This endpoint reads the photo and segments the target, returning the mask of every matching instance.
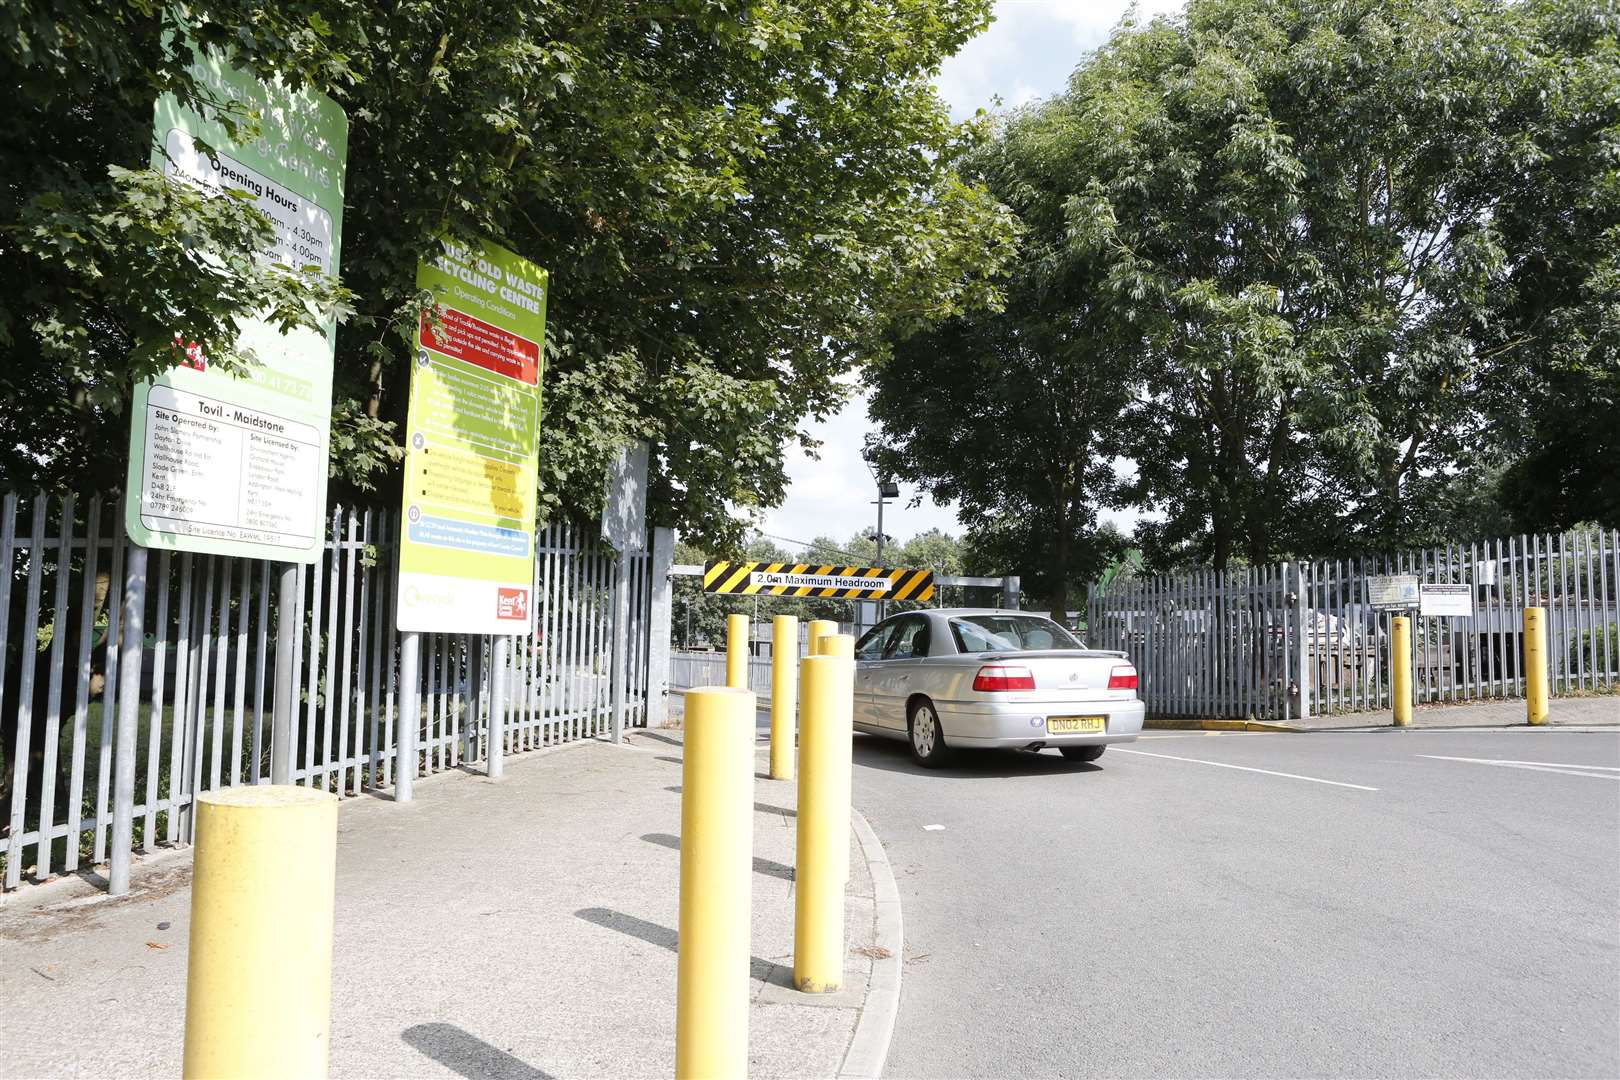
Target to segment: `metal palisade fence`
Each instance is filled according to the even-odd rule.
[[[191,842],[195,796],[216,788],[269,782],[278,630],[283,619],[295,620],[292,664],[298,690],[291,718],[291,781],[349,797],[392,787],[402,692],[395,615],[398,511],[334,508],[322,561],[299,569],[296,610],[283,611],[275,583],[281,565],[255,560],[149,551],[131,805],[135,851]],[[0,799],[0,879],[5,889],[108,861],[117,796],[114,747],[121,683],[118,667],[131,652],[119,647],[127,542],[118,500],[39,493],[0,499]],[[614,708],[611,686],[617,556],[589,527],[550,523],[537,531],[533,637],[518,638],[507,665],[503,750],[516,753],[609,732]],[[426,633],[421,636],[417,774],[423,777],[485,758],[493,676],[491,638]],[[655,562],[672,548],[666,535],[653,551],[627,555],[630,596],[626,632],[625,725],[643,727],[663,696],[662,673],[649,696],[649,658],[656,648],[654,597]]]
[[[1473,616],[1427,616],[1413,610],[1413,682],[1418,703],[1455,702],[1524,696],[1523,609],[1532,605],[1547,608],[1551,686],[1554,694],[1613,691],[1620,669],[1620,536],[1614,530],[1585,529],[1559,534],[1515,537],[1367,558],[1305,562],[1129,579],[1093,589],[1089,607],[1088,644],[1126,651],[1139,666],[1144,700],[1153,716],[1277,719],[1381,709],[1390,707],[1390,621],[1397,612],[1376,611],[1368,604],[1368,577],[1408,573],[1426,585],[1466,585],[1472,597]]]

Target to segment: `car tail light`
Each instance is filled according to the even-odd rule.
[[[1138,671],[1131,665],[1120,665],[1112,668],[1108,683],[1108,690],[1138,689],[1139,683]]]
[[[980,668],[973,683],[973,690],[984,692],[1011,691],[1032,691],[1036,688],[1034,679],[1030,670],[1024,667],[988,665]]]

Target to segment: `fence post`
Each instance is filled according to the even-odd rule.
[[[420,688],[420,632],[406,631],[401,636],[400,673],[400,711],[396,730],[395,803],[411,802],[413,783],[417,769],[416,735],[421,718]]]
[[[1391,621],[1391,656],[1392,678],[1391,686],[1393,718],[1394,726],[1409,727],[1412,719],[1413,700],[1411,618],[1405,615],[1393,617]]]
[[[1017,609],[1020,603],[1021,583],[1021,577],[1015,576],[1004,576],[1002,580],[1002,609]]]
[[[730,614],[727,618],[727,674],[726,685],[731,688],[747,690],[749,686],[750,636],[750,620],[746,614]]]
[[[651,591],[648,617],[647,726],[652,729],[664,726],[668,719],[673,605],[672,601],[674,544],[674,529],[657,526],[653,531],[652,551],[649,572]]]
[[[147,549],[131,542],[126,555],[122,614],[119,641],[119,678],[115,743],[115,774],[113,790],[113,813],[108,894],[114,897],[128,894],[133,842],[134,774],[138,731],[147,569]],[[155,705],[151,723],[160,723],[161,703]],[[39,559],[38,550],[29,552],[32,559]]]
[[[491,781],[502,778],[504,766],[504,725],[508,694],[507,687],[511,637],[497,634],[492,641],[489,678],[490,692],[489,716],[487,728],[486,775]]]
[[[849,842],[849,782],[852,723],[854,662],[844,656],[819,654],[801,660],[801,720],[795,884],[794,986],[808,993],[833,992],[841,988],[845,949],[844,926],[845,863]]]
[[[199,798],[189,941],[183,1067],[184,1077],[326,1076],[328,1064],[338,798],[331,793],[295,786],[252,785],[205,794]]]
[[[704,687],[687,694],[682,790],[675,1075],[679,1079],[745,1078],[748,1056],[755,697],[745,689]]]
[[[792,780],[794,775],[795,723],[797,710],[798,620],[796,616],[780,615],[773,618],[771,729],[770,733],[770,777],[775,780]]]
[[[1323,644],[1317,639],[1315,618],[1308,593],[1309,582],[1299,562],[1284,563],[1285,581],[1284,589],[1287,606],[1293,613],[1296,631],[1294,635],[1295,647],[1290,666],[1286,674],[1285,719],[1301,719],[1310,715],[1313,692],[1311,669],[1313,649]],[[1289,611],[1285,610],[1284,619],[1289,618]]]
[[[1549,712],[1549,659],[1547,647],[1546,608],[1538,606],[1524,608],[1524,646],[1527,681],[1527,723],[1538,726],[1547,724]]]

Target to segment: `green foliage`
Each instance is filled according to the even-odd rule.
[[[241,63],[332,94],[351,117],[342,276],[355,310],[338,332],[333,494],[341,500],[397,484],[395,433],[405,414],[416,261],[440,232],[490,237],[552,271],[542,443],[542,513],[596,513],[605,463],[636,437],[654,442],[654,490],[663,519],[712,544],[736,543],[742,529],[729,512],[780,500],[783,454],[804,419],[837,409],[840,373],[884,348],[885,332],[996,302],[993,274],[1010,249],[1011,225],[998,203],[956,174],[952,164],[976,133],[951,123],[930,82],[941,61],[987,23],[989,0],[858,0],[830,7],[781,0],[563,3],[558,0],[409,0],[385,6],[314,0],[262,7],[228,0],[204,7],[23,1],[0,13],[0,66],[22,105],[0,121],[8,145],[37,151],[5,157],[0,268],[29,288],[0,311],[1,477],[101,486],[118,482],[125,421],[118,411],[132,380],[159,364],[176,329],[228,365],[232,318],[264,308],[287,320],[348,300],[348,293],[272,272],[252,256],[264,246],[263,221],[247,207],[170,192],[147,171],[153,98],[167,89],[207,112],[230,108],[189,83],[185,49],[163,50],[164,31],[182,25],[196,42],[231,45]],[[251,133],[252,116],[227,114]]]
[[[1570,637],[1567,670],[1571,672],[1585,672],[1600,675],[1620,670],[1620,624],[1611,622],[1578,631]]]
[[[1073,592],[1105,566],[1120,544],[1115,534],[1098,530],[1097,509],[1117,502],[1120,485],[1109,460],[1118,449],[1116,418],[1130,401],[1133,386],[1119,374],[1135,341],[1099,312],[1095,290],[1087,287],[1098,271],[1077,266],[1067,240],[1064,190],[1073,135],[1069,116],[1054,110],[1031,110],[1012,116],[991,143],[964,158],[962,171],[983,183],[1016,213],[1022,226],[1021,248],[1007,284],[1005,309],[964,314],[936,327],[898,335],[891,352],[867,369],[873,392],[869,411],[884,433],[867,448],[881,470],[924,487],[937,500],[959,502],[970,545],[993,572],[1021,574],[1025,590],[1047,601],[1055,613],[1068,610]]]
[[[1582,502],[1620,506],[1620,474],[1609,464],[1620,424],[1615,385],[1620,372],[1620,185],[1614,164],[1620,151],[1620,19],[1611,4],[1485,0],[1192,0],[1184,16],[1124,27],[1076,70],[1067,93],[1009,121],[964,167],[1016,210],[1025,233],[1004,316],[965,317],[894,350],[912,361],[875,369],[893,468],[1008,529],[1031,527],[1030,512],[1005,504],[1047,487],[1064,504],[1066,475],[1081,489],[1080,513],[1033,527],[1087,537],[1086,506],[1127,504],[1149,513],[1138,534],[1150,563],[1258,561],[1429,543],[1452,534],[1458,507],[1478,520],[1511,516],[1527,527],[1572,521]],[[965,390],[931,403],[896,402],[933,353]],[[1062,441],[1048,414],[1073,407],[1094,445]],[[1117,486],[1099,464],[1117,454],[1134,466]],[[990,472],[1017,496],[986,492],[978,473]],[[1006,364],[1022,365],[1015,379],[997,380]]]

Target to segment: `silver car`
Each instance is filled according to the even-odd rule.
[[[1144,705],[1137,697],[1138,673],[1124,653],[1086,649],[1067,629],[1042,615],[1001,609],[942,609],[898,613],[879,623],[856,643],[854,727],[861,732],[907,740],[916,761],[930,767],[941,764],[952,749],[1057,747],[1070,760],[1095,761],[1109,743],[1134,740],[1143,727]]]

